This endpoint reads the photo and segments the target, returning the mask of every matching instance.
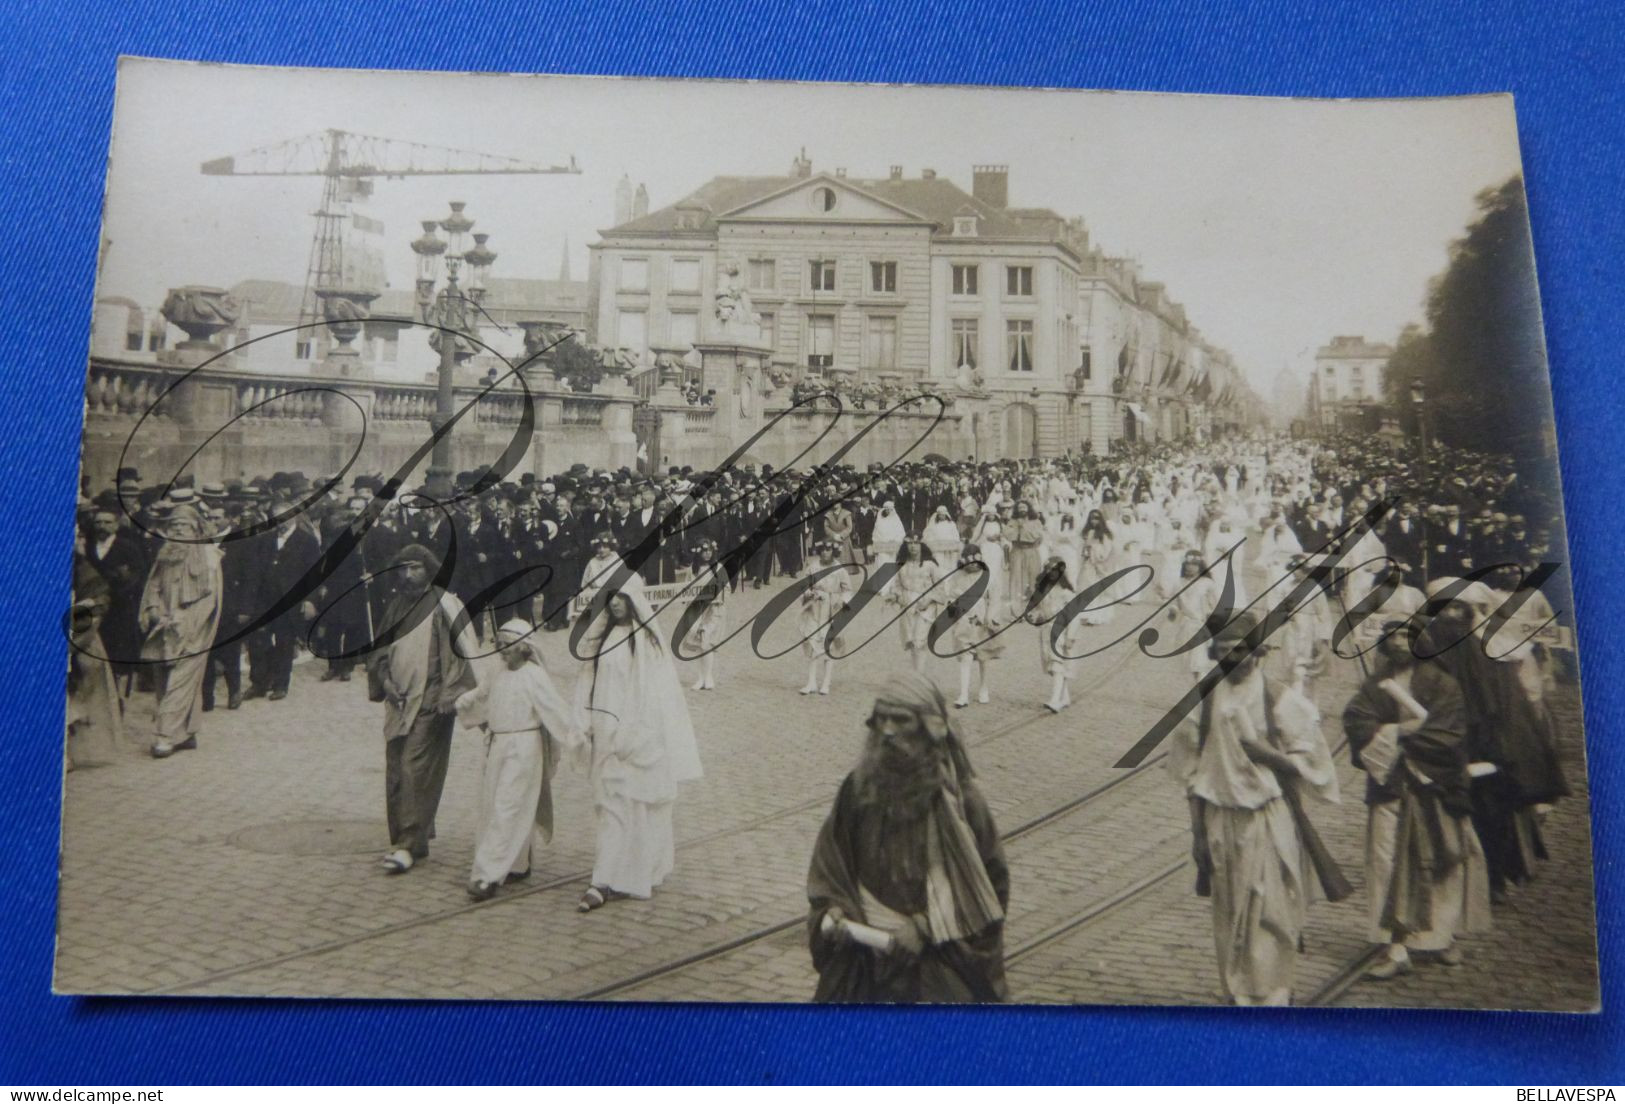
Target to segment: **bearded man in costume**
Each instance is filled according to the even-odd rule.
[[[874,702],[863,759],[844,781],[817,840],[808,879],[810,949],[819,977],[814,999],[821,1002],[993,1002],[1007,999],[1002,935],[1010,875],[989,808],[976,786],[961,740],[953,730],[943,695],[925,675],[908,671],[896,677]]]

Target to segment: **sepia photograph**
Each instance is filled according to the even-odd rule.
[[[71,574],[54,991],[74,995],[808,1003],[1272,1006],[1599,1011],[1590,802],[1557,436],[1513,98],[1345,100],[927,86],[298,69],[123,58],[118,69],[90,337]]]

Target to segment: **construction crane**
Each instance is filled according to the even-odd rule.
[[[344,282],[344,229],[354,201],[372,194],[374,179],[424,176],[580,174],[573,155],[565,165],[544,165],[496,155],[329,129],[234,155],[203,162],[201,173],[213,176],[322,176],[323,190],[312,243],[299,319],[301,327],[317,319],[319,292],[340,290]],[[303,346],[310,340],[302,328],[298,340]]]

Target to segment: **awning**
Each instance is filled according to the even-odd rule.
[[[1132,402],[1127,402],[1125,405],[1136,420],[1142,422],[1148,422],[1149,420],[1147,413],[1139,404]]]

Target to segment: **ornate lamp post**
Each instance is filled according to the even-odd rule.
[[[422,221],[423,235],[410,244],[417,257],[416,300],[423,321],[436,328],[430,335],[430,344],[439,354],[437,402],[431,425],[438,434],[455,414],[454,383],[457,361],[473,354],[474,346],[459,337],[477,332],[477,306],[485,293],[487,275],[497,255],[487,247],[488,234],[474,234],[475,247],[464,250],[464,239],[475,223],[464,214],[465,202],[452,201],[450,215],[443,219]],[[449,499],[453,492],[452,449],[449,435],[439,437],[434,444],[427,480],[428,493],[440,502]],[[466,262],[470,275],[466,289],[459,286],[459,267]],[[436,294],[436,283],[443,258],[446,280]],[[446,232],[445,240],[436,235],[436,229]]]

